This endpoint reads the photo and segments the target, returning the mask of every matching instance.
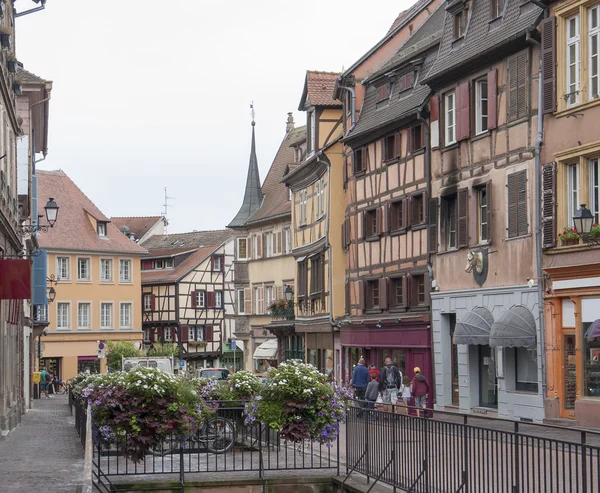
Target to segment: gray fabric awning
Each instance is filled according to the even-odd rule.
[[[277,354],[278,344],[276,339],[270,339],[256,347],[255,351],[253,355],[253,359],[258,359],[277,360]]]
[[[498,320],[493,323],[490,335],[490,346],[495,347],[521,347],[536,348],[536,333],[537,333],[535,320],[530,310],[526,307],[522,305],[514,305],[501,315]]]
[[[477,306],[465,314],[462,318],[456,325],[453,337],[453,344],[479,345],[488,345],[491,328],[494,321],[493,317],[490,311],[486,307]]]

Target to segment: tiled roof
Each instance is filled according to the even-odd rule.
[[[173,269],[156,270],[146,271],[142,270],[141,275],[142,284],[145,285],[156,283],[165,283],[178,281],[210,255],[217,249],[219,245],[211,245],[198,249]]]
[[[133,234],[136,240],[141,239],[158,221],[162,219],[162,216],[149,216],[145,217],[112,217],[111,220],[114,225],[120,230],[124,227],[128,228],[131,234]]]
[[[177,252],[187,251],[199,248],[210,246],[216,247],[222,244],[232,237],[234,233],[231,230],[226,229],[222,230],[218,230],[198,231],[185,233],[162,235],[155,235],[151,237],[143,244],[152,256],[155,251],[168,252],[168,251]]]
[[[248,220],[246,224],[279,216],[285,214],[291,214],[291,204],[289,200],[289,193],[288,189],[281,181],[287,165],[293,165],[294,161],[294,147],[291,145],[297,143],[304,141],[306,137],[306,125],[298,128],[295,128],[288,132],[283,140],[266,177],[262,187],[264,198],[261,206]]]
[[[17,63],[17,72],[16,77],[24,83],[28,83],[45,84],[46,80],[28,71],[23,68],[22,64]]]
[[[466,73],[477,67],[480,60],[489,60],[494,53],[500,53],[508,43],[518,46],[518,42],[525,43],[526,30],[536,25],[542,13],[542,9],[532,3],[521,0],[507,0],[504,18],[492,22],[491,8],[492,2],[485,0],[472,0],[468,28],[463,40],[454,41],[453,15],[447,12],[438,58],[423,82],[430,84],[445,78],[451,78],[455,74]]]
[[[57,220],[53,228],[37,237],[40,247],[44,249],[64,249],[76,251],[130,253],[128,254],[147,254],[146,250],[124,236],[95,205],[63,171],[44,171],[38,170],[36,174],[38,178],[38,215],[45,215],[44,207],[49,197],[53,197],[59,206]],[[88,218],[88,214],[92,216],[98,221],[107,222],[107,236],[101,238]]]
[[[337,107],[341,106],[341,102],[337,99],[333,99],[333,95],[336,81],[341,74],[336,72],[328,72],[312,71],[308,70],[306,74],[305,84],[300,104],[298,109],[302,111],[311,106],[316,106]]]

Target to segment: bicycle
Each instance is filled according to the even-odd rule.
[[[187,442],[190,449],[193,445],[198,444],[204,445],[208,451],[214,454],[222,454],[227,452],[234,445],[236,433],[235,424],[231,420],[220,417],[213,417],[206,421],[199,430],[181,439],[171,435],[161,443],[158,444],[150,449],[150,453],[155,456],[165,456],[179,449],[183,449]]]

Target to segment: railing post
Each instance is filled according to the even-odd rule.
[[[513,492],[518,493],[520,490],[520,448],[519,450],[520,445],[518,425],[518,422],[515,422],[514,427],[514,434],[515,452],[513,455],[514,475],[514,479]]]
[[[370,481],[370,462],[369,457],[370,459],[369,448],[369,435],[368,430],[369,424],[369,420],[363,411],[362,417],[364,415],[364,444],[366,453],[365,457],[366,463],[366,475],[367,483],[371,482]],[[357,419],[360,414],[356,414]],[[360,406],[361,401],[358,401]]]
[[[469,476],[469,464],[470,466],[469,458],[469,441],[468,424],[467,415],[465,414],[463,418],[463,446],[464,462],[463,479],[462,477],[464,488],[467,493],[469,489],[469,484],[468,480]]]
[[[583,490],[582,488],[583,493],[587,493],[587,456],[586,435],[586,431],[581,431],[582,457],[582,484]]]
[[[182,493],[185,491],[185,487],[184,466],[184,452],[185,442],[184,440],[180,446],[180,484]]]
[[[262,444],[262,422],[259,421],[259,473],[259,477],[262,481],[263,477],[263,465]]]
[[[392,447],[391,451],[392,455],[392,471],[393,493],[396,493],[397,489],[396,485],[398,481],[396,463],[396,446],[398,439],[397,432],[398,432],[396,424],[397,420],[397,415],[394,409],[394,406],[392,406]]]

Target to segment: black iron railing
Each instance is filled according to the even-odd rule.
[[[75,426],[81,441],[83,447],[85,447],[87,428],[87,404],[83,404],[79,399],[73,398],[71,391],[69,394],[69,401],[72,411],[74,408],[75,414]]]

